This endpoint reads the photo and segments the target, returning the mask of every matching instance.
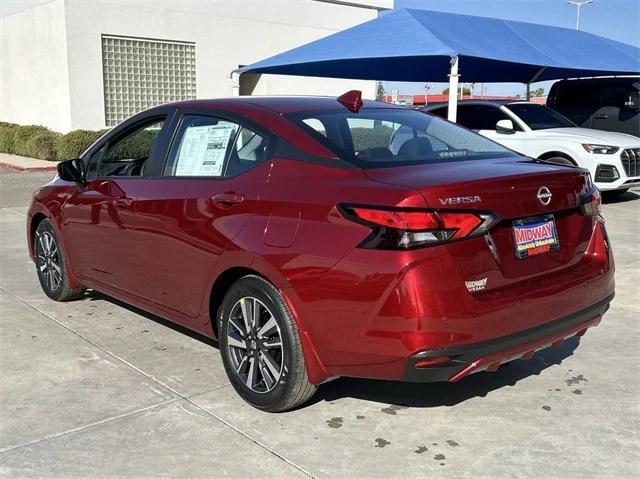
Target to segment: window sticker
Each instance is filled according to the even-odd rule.
[[[221,122],[215,125],[196,126],[187,128],[183,136],[177,161],[176,176],[221,176],[223,168],[227,145],[236,128],[236,124]]]

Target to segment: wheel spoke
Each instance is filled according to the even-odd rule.
[[[227,340],[229,346],[243,349],[247,349],[247,347],[246,342],[242,339],[238,339],[232,336],[233,335],[228,335]]]
[[[237,366],[236,371],[239,375],[243,366],[246,364],[247,360],[247,356],[245,354],[242,359],[238,366]]]
[[[261,338],[268,334],[273,330],[277,328],[277,324],[273,316],[270,315],[270,316],[267,322],[258,330],[257,334],[258,338]]]
[[[245,298],[240,300],[240,304],[244,323],[247,332],[251,331],[252,324],[251,323],[253,316],[252,306],[249,301]]]
[[[234,327],[238,332],[242,338],[246,337],[246,331],[238,325],[235,321],[235,320],[230,318],[229,321],[230,325]]]
[[[251,325],[254,330],[259,326],[260,314],[260,303],[254,298],[251,300],[253,301],[252,316],[252,323]]]
[[[260,369],[267,388],[270,389],[275,385],[276,379],[270,372],[266,366],[264,362],[265,361],[260,360]]]
[[[269,371],[273,376],[274,378],[278,378],[280,373],[280,368],[276,362],[273,359],[269,353],[260,350],[260,358],[262,363],[267,367]]]
[[[247,374],[246,384],[249,388],[253,390],[256,382],[257,371],[258,369],[256,366],[256,362],[255,358],[251,357],[249,360],[249,370]]]
[[[274,340],[275,341],[269,342],[264,342],[263,344],[265,348],[269,349],[280,348],[282,347],[282,343],[279,337]]]
[[[46,263],[42,263],[39,269],[40,269],[41,272],[45,272],[47,269],[47,265]]]
[[[59,274],[61,274],[61,269],[56,263],[52,261],[51,264],[51,265],[55,271]]]

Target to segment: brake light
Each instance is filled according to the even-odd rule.
[[[587,216],[591,216],[600,215],[601,211],[601,197],[600,193],[598,189],[594,187],[590,192],[581,199],[580,208],[583,215]]]
[[[419,212],[368,209],[366,208],[353,208],[352,210],[357,216],[363,220],[383,226],[397,229],[410,230],[415,230],[436,229],[439,225],[437,218],[434,213],[417,211]]]
[[[339,210],[346,219],[371,227],[372,233],[358,246],[362,248],[375,249],[410,249],[459,240],[482,235],[499,220],[492,213],[462,211],[420,210],[414,209],[371,206],[339,205]]]

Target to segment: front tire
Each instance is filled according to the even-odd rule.
[[[259,276],[248,275],[235,282],[227,292],[218,313],[218,330],[220,349],[224,366],[228,377],[235,390],[246,402],[259,409],[271,412],[279,412],[294,408],[306,402],[316,392],[316,387],[309,382],[296,323],[281,293],[270,283]]]
[[[625,188],[627,189],[621,189],[605,191],[602,192],[602,195],[605,200],[615,200],[619,198],[625,194],[629,189],[630,188]]]
[[[38,224],[35,232],[34,239],[33,250],[35,254],[35,263],[41,287],[47,296],[53,300],[62,302],[76,299],[84,295],[86,288],[71,288],[69,285],[69,274],[64,252],[57,236],[49,220],[45,219]]]

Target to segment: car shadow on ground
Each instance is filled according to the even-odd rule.
[[[640,192],[634,191],[628,191],[622,195],[616,196],[610,196],[603,192],[602,200],[603,204],[611,204],[624,203],[640,199]]]
[[[456,383],[411,383],[350,378],[341,378],[322,386],[310,402],[331,401],[347,397],[356,398],[388,405],[396,405],[401,407],[424,408],[443,406],[453,406],[475,397],[483,397],[495,390],[514,385],[519,381],[530,376],[539,374],[548,367],[560,364],[563,360],[572,355],[579,343],[579,338],[573,337],[564,342],[559,348],[548,348],[539,352],[530,360],[517,360],[502,366],[494,373],[483,372],[474,374]]]
[[[146,318],[171,329],[177,332],[181,333],[217,349],[219,348],[217,340],[210,338],[192,330],[141,309],[97,291],[89,290],[87,293],[86,298],[90,301],[106,301]]]
[[[307,403],[301,406],[302,409],[321,401],[329,402],[348,397],[401,407],[423,408],[455,405],[475,397],[483,397],[495,390],[514,385],[519,381],[530,376],[539,374],[548,367],[561,364],[563,360],[572,355],[579,343],[579,339],[574,337],[567,340],[558,348],[547,348],[539,352],[530,360],[517,360],[502,366],[494,373],[483,372],[474,374],[456,383],[412,383],[354,378],[340,378],[321,386],[315,396]],[[87,294],[87,301],[106,301],[123,308],[215,348],[220,349],[217,341],[136,307],[104,294],[90,290]]]

